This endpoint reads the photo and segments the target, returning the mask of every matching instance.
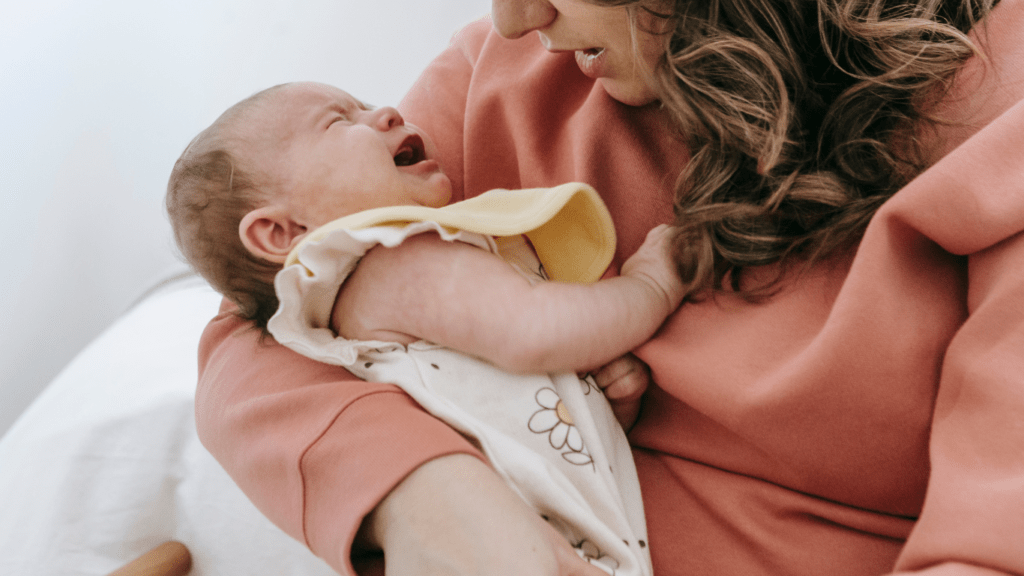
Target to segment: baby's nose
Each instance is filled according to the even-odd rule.
[[[387,131],[404,125],[404,120],[398,110],[392,107],[382,107],[372,111],[372,117],[370,124],[378,130],[383,131]]]

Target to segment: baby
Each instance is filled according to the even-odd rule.
[[[654,228],[639,251],[622,265],[620,276],[594,282],[610,262],[615,237],[606,210],[590,187],[574,183],[549,190],[495,191],[450,206],[451,184],[436,160],[431,140],[391,108],[371,108],[337,88],[310,82],[273,87],[234,105],[191,142],[173,168],[166,200],[177,242],[189,263],[238,307],[238,313],[273,334],[279,342],[313,358],[345,367],[362,379],[398,384],[426,409],[476,441],[497,471],[590,561],[612,574],[651,574],[640,495],[628,444],[605,398],[589,379],[574,374],[602,366],[645,342],[682,300],[682,288],[669,255],[669,228]],[[640,402],[634,400],[622,411],[629,426]],[[566,253],[583,246],[585,254]]]

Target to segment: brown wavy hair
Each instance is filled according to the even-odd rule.
[[[922,169],[909,127],[928,119],[923,105],[944,93],[956,70],[978,50],[965,34],[990,11],[996,0],[594,0],[596,4],[628,6],[634,26],[663,35],[666,51],[651,83],[693,156],[677,179],[674,208],[678,233],[675,244],[678,268],[692,299],[727,287],[754,301],[775,291],[786,265],[770,280],[750,286],[740,284],[744,271],[756,266],[797,261],[807,266],[856,243],[878,207]]]

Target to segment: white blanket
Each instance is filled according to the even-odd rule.
[[[41,576],[104,575],[165,540],[180,540],[193,552],[193,576],[221,576],[261,574],[315,576],[334,574],[325,564],[266,520],[251,504],[199,442],[194,428],[193,401],[197,375],[197,344],[204,326],[216,312],[221,298],[203,283],[193,279],[168,286],[137,305],[82,352],[55,380],[0,441],[0,574]]]

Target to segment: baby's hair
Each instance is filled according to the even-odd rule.
[[[173,167],[166,194],[166,208],[173,228],[175,240],[186,261],[218,291],[238,306],[237,315],[252,322],[265,333],[267,323],[279,306],[272,281],[282,266],[253,255],[243,244],[239,236],[239,224],[248,212],[263,205],[272,195],[271,181],[245,162],[243,152],[251,147],[244,136],[246,132],[238,129],[246,120],[246,114],[281,86],[276,86],[260,92],[232,106],[189,144]]]

